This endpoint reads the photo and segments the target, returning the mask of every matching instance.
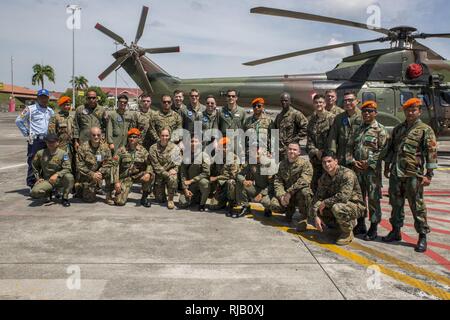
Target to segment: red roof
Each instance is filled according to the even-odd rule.
[[[14,95],[19,98],[25,98],[36,99],[37,97],[37,91],[39,90],[31,89],[25,87],[14,85]],[[3,89],[0,89],[0,93],[4,93],[11,94],[13,88],[11,84],[6,84],[6,82],[3,86]],[[57,99],[61,96],[61,92],[54,92],[50,91],[51,95],[50,99],[53,100]]]

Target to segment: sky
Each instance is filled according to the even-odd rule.
[[[65,10],[68,3],[81,5],[81,28],[75,31],[75,75],[84,75],[91,85],[114,86],[114,72],[101,82],[97,76],[114,61],[112,55],[116,47],[112,40],[93,27],[99,22],[121,36],[129,43],[134,39],[143,4],[150,7],[144,32],[138,44],[145,48],[180,45],[181,53],[146,55],[170,74],[182,78],[190,78],[323,73],[335,67],[343,57],[353,54],[351,47],[297,57],[254,67],[242,66],[243,62],[295,51],[343,42],[374,39],[383,36],[376,32],[329,24],[249,13],[251,7],[264,6],[323,15],[365,23],[369,17],[367,9],[374,5],[379,8],[381,26],[387,28],[402,25],[415,26],[420,32],[433,33],[450,32],[450,1],[444,0],[382,0],[378,1],[366,0],[168,0],[139,1],[131,0],[75,0],[71,1],[51,0],[0,0],[0,82],[11,83],[11,55],[14,60],[14,84],[36,89],[31,83],[32,66],[37,63],[51,65],[55,71],[55,84],[49,83],[45,86],[51,90],[63,91],[68,87],[72,72],[72,30],[67,28],[66,21],[69,17]],[[428,39],[421,42],[450,60],[450,39]],[[135,87],[134,83],[124,70],[120,69],[118,73],[118,87]],[[386,47],[388,44],[362,45],[362,51]]]

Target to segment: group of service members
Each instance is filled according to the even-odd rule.
[[[264,111],[264,98],[255,98],[252,102],[252,115],[247,117],[244,109],[237,104],[237,90],[231,89],[226,92],[227,104],[219,109],[213,96],[206,97],[206,106],[200,103],[200,92],[194,88],[189,92],[189,105],[184,105],[184,92],[177,90],[172,95],[162,95],[160,108],[152,107],[152,96],[145,94],[140,97],[140,111],[128,111],[128,98],[124,95],[119,96],[117,110],[109,111],[99,105],[96,92],[88,91],[85,105],[78,106],[73,115],[69,113],[71,104],[70,97],[61,97],[58,102],[61,111],[55,114],[48,106],[49,91],[43,89],[38,92],[37,103],[25,109],[15,120],[23,135],[28,137],[28,155],[29,167],[27,182],[33,198],[48,198],[62,191],[62,205],[70,207],[69,194],[74,190],[75,195],[88,202],[95,202],[104,185],[107,204],[126,205],[132,184],[142,184],[141,206],[150,207],[149,195],[153,192],[156,203],[167,203],[168,210],[175,208],[174,197],[179,192],[178,208],[186,208],[196,204],[199,211],[205,211],[207,200],[212,197],[210,210],[226,209],[226,216],[237,218],[250,213],[250,203],[260,203],[264,208],[264,215],[270,217],[272,212],[285,213],[288,220],[295,223],[298,232],[306,231],[309,220],[320,232],[326,228],[336,228],[341,232],[335,244],[348,245],[356,234],[362,234],[364,240],[372,241],[377,238],[377,228],[381,220],[382,161],[385,161],[384,174],[389,180],[389,195],[392,212],[390,220],[393,230],[382,240],[386,242],[400,241],[404,217],[404,201],[408,199],[419,237],[415,250],[419,252],[427,251],[426,234],[430,232],[426,217],[426,209],[423,198],[424,187],[429,186],[437,163],[437,145],[433,130],[420,120],[422,101],[416,98],[408,100],[403,106],[406,120],[394,129],[391,138],[384,126],[376,121],[378,107],[376,101],[366,101],[358,108],[359,102],[354,91],[343,94],[343,110],[337,106],[337,93],[332,89],[313,97],[314,112],[308,119],[293,107],[289,93],[282,93],[280,99],[281,111],[273,121]],[[274,159],[268,144],[256,145],[256,162],[243,161],[234,151],[233,137],[227,136],[228,130],[251,130],[257,136],[270,135],[271,129],[279,129],[279,162],[277,171],[269,173]],[[218,129],[224,137],[219,138],[198,134],[195,128],[199,123],[203,133],[211,129]],[[306,138],[308,160],[301,156],[300,141]],[[188,138],[177,135],[177,129],[184,129],[190,134]],[[365,219],[369,214],[370,228],[366,229]],[[292,219],[297,208],[300,213]]]

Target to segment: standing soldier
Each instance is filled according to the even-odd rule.
[[[265,114],[264,103],[265,105],[265,100],[262,98],[256,98],[252,101],[253,115],[247,118],[244,123],[244,130],[246,134],[246,138],[248,138],[247,133],[251,138],[246,140],[246,150],[247,156],[250,151],[250,147],[253,147],[251,154],[256,154],[256,152],[260,147],[266,151],[270,151],[270,131],[273,126],[273,122],[271,118]]]
[[[180,139],[178,135],[179,134],[175,134],[178,129],[182,129],[182,119],[180,115],[171,109],[172,103],[172,98],[168,95],[163,95],[161,99],[162,104],[160,112],[159,110],[151,114],[150,119],[150,125],[146,136],[144,140],[144,147],[147,149],[158,141],[162,128],[169,128],[172,134],[171,141],[178,143]]]
[[[337,224],[341,232],[336,242],[337,245],[347,245],[351,243],[354,237],[352,231],[356,223],[356,219],[364,215],[365,208],[356,174],[350,169],[339,165],[336,155],[331,151],[326,151],[322,156],[322,161],[325,172],[319,180],[317,193],[314,196],[310,213],[310,219],[314,221],[316,228],[321,232],[323,232],[324,223],[330,226]]]
[[[135,126],[135,118],[132,112],[127,110],[128,104],[128,97],[125,95],[120,95],[118,98],[118,105],[117,110],[110,113],[108,118],[106,131],[107,141],[112,154],[115,155],[118,149],[126,145],[127,143],[127,134],[129,130]]]
[[[206,108],[204,113],[203,111],[202,125],[203,143],[203,147],[205,147],[215,140],[215,134],[214,130],[218,130],[218,123],[219,119],[215,97],[209,94],[206,99]]]
[[[238,206],[242,206],[239,216],[243,216],[251,212],[250,201],[261,204],[264,208],[264,215],[269,218],[272,214],[270,208],[271,201],[270,196],[270,187],[273,181],[273,177],[264,173],[264,169],[267,165],[267,152],[263,149],[259,149],[257,152],[257,164],[245,164],[243,168],[239,173],[237,177],[236,198]]]
[[[156,202],[161,203],[165,203],[167,200],[167,209],[174,209],[174,204],[173,200],[178,186],[178,168],[180,164],[180,150],[175,144],[170,141],[170,136],[171,132],[169,128],[163,128],[160,133],[160,135],[157,143],[153,144],[150,148],[149,153],[149,158],[155,174],[154,193]],[[167,188],[167,197],[166,194],[166,186]]]
[[[404,219],[404,208],[405,198],[407,198],[414,217],[416,231],[419,235],[418,242],[414,250],[418,252],[425,252],[427,248],[426,234],[431,231],[427,223],[427,212],[423,196],[424,188],[430,185],[433,175],[433,170],[437,168],[437,149],[436,138],[432,128],[427,125],[420,120],[423,104],[421,100],[416,98],[412,98],[403,105],[406,121],[394,128],[390,142],[387,148],[387,155],[385,159],[385,175],[389,180],[389,188],[390,202],[392,209],[390,223],[394,229],[382,240],[386,242],[401,241],[401,229]],[[426,167],[426,173],[424,173]]]
[[[97,127],[90,128],[91,137],[90,140],[83,143],[79,148],[77,154],[77,168],[80,178],[82,199],[87,202],[94,202],[96,199],[96,192],[101,186],[102,181],[105,181],[106,187],[106,198],[105,202],[110,205],[114,204],[111,193],[112,193],[112,169],[112,161],[111,152],[107,144],[101,141],[102,137],[101,129]]]
[[[300,145],[297,143],[290,143],[288,147],[286,160],[284,160],[280,163],[278,172],[275,176],[274,181],[274,188],[275,196],[271,202],[271,210],[280,213],[285,212],[288,221],[291,221],[297,206],[299,210],[300,216],[297,228],[298,231],[305,231],[307,227],[307,219],[312,197],[312,192],[310,187],[313,174],[312,166],[310,162],[300,157],[301,153]]]
[[[277,116],[274,123],[274,129],[279,129],[279,155],[280,161],[287,158],[286,157],[289,144],[293,143],[297,143],[299,144],[302,139],[306,137],[308,121],[302,112],[295,110],[291,105],[291,96],[287,93],[282,93],[280,97],[280,101],[282,108],[282,110]]]
[[[186,108],[180,109],[182,118],[183,125],[183,129],[189,131],[191,137],[194,133],[194,126],[195,122],[199,122],[199,129],[201,129],[201,125],[203,116],[203,112],[205,111],[206,107],[200,103],[200,92],[196,89],[192,89],[190,92],[190,102]],[[195,134],[201,134],[199,132]]]
[[[179,203],[179,208],[186,208],[193,204],[199,204],[199,211],[205,211],[206,203],[209,195],[210,189],[209,179],[210,175],[210,167],[211,163],[210,159],[206,153],[202,152],[202,146],[197,136],[192,136],[191,141],[191,154],[190,163],[182,163],[180,168],[181,184],[182,193],[180,194]]]
[[[215,210],[221,210],[228,204],[226,216],[229,217],[237,218],[238,214],[233,212],[233,208],[235,204],[236,196],[236,181],[237,175],[240,169],[239,159],[235,153],[227,149],[231,141],[229,137],[223,137],[218,142],[218,150],[215,155],[214,160],[211,166],[211,174],[210,179],[211,185],[211,189],[214,193],[214,198],[217,203],[214,207]]]
[[[134,122],[137,129],[139,129],[139,130],[141,134],[139,143],[142,145],[143,143],[143,138],[145,137],[149,127],[150,123],[150,119],[151,115],[154,111],[150,109],[152,104],[152,99],[150,95],[144,93],[144,94],[141,95],[140,100],[139,111],[135,113],[135,117]]]
[[[33,171],[37,181],[31,191],[31,197],[36,199],[37,198],[52,197],[52,191],[61,187],[63,190],[62,204],[65,208],[70,206],[69,198],[69,194],[73,187],[74,183],[74,178],[71,172],[71,165],[68,153],[59,148],[59,137],[54,134],[48,134],[46,138],[47,149],[39,150],[32,161]]]
[[[245,110],[237,104],[238,97],[236,90],[230,88],[227,92],[227,105],[222,108],[219,112],[219,129],[222,133],[223,137],[227,135],[227,130],[232,130],[243,129],[244,125],[245,117]]]
[[[345,166],[350,167],[353,160],[353,151],[354,147],[353,138],[354,133],[360,126],[362,122],[361,113],[357,106],[358,104],[358,100],[354,92],[346,92],[344,95],[344,106],[345,112],[338,114],[335,119],[329,133],[328,144],[328,149],[336,154],[339,164]]]
[[[309,120],[307,128],[307,135],[306,152],[307,152],[311,163],[313,167],[313,172],[314,172],[311,185],[312,190],[315,194],[317,190],[317,184],[324,171],[323,170],[321,158],[323,153],[327,147],[327,142],[329,131],[333,123],[335,115],[325,109],[325,96],[318,94],[313,97],[313,104],[315,111]]]
[[[76,152],[81,145],[82,144],[90,140],[90,132],[91,128],[96,127],[101,129],[102,133],[106,132],[106,127],[107,117],[106,112],[103,106],[98,105],[97,100],[97,93],[92,90],[87,92],[87,96],[86,97],[87,101],[84,105],[77,107],[74,117],[74,147]]]
[[[28,168],[26,182],[27,186],[31,189],[36,181],[32,167],[32,160],[36,152],[47,147],[44,141],[48,131],[48,126],[50,118],[53,116],[54,112],[48,105],[50,95],[47,89],[42,89],[37,92],[37,103],[26,107],[16,119],[15,121],[16,125],[24,136],[28,138],[27,153],[27,160]]]
[[[116,205],[121,206],[125,205],[133,183],[138,183],[142,184],[142,196],[140,202],[143,207],[151,207],[151,203],[148,199],[151,189],[151,185],[154,174],[149,159],[149,154],[147,150],[138,143],[142,133],[137,128],[133,128],[128,131],[128,144],[124,147],[120,147],[117,153],[117,157],[113,158],[116,167],[114,181],[115,197],[114,201]]]
[[[173,97],[174,103],[172,107],[172,110],[179,114],[180,116],[182,115],[181,112],[186,109],[186,105],[183,103],[184,99],[184,95],[183,91],[179,90],[175,90],[173,93]]]
[[[73,138],[73,115],[70,115],[71,103],[70,97],[66,96],[62,96],[58,101],[58,105],[60,108],[60,112],[52,116],[49,122],[48,129],[48,133],[54,134],[59,137],[59,148],[67,152],[71,160],[73,157],[73,148],[72,144]]]
[[[326,104],[326,108],[325,106],[326,111],[330,112],[331,113],[335,116],[339,114],[344,112],[345,111],[341,108],[337,106],[337,95],[336,90],[326,90],[325,92]]]
[[[365,234],[364,240],[369,241],[375,240],[377,236],[377,227],[381,220],[382,215],[380,203],[382,196],[382,178],[381,174],[382,159],[388,138],[388,134],[384,126],[376,121],[377,111],[377,103],[373,101],[366,101],[361,108],[364,123],[356,130],[354,138],[354,160],[352,166],[358,178],[362,193],[363,201],[368,200],[368,206],[366,210],[369,214],[371,224],[368,232],[366,233],[365,217],[358,218],[358,223],[356,227],[353,231],[354,235],[361,234]]]

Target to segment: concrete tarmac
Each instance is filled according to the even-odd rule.
[[[350,246],[340,247],[333,244],[338,234],[331,229],[320,235],[312,226],[308,231],[300,234],[290,227],[281,214],[266,219],[256,204],[252,215],[238,219],[226,218],[223,212],[199,212],[188,210],[170,210],[155,204],[149,209],[139,206],[140,188],[135,186],[126,207],[108,206],[102,202],[103,195],[96,204],[85,204],[74,198],[71,208],[64,208],[58,202],[46,203],[30,200],[25,183],[26,171],[26,141],[14,124],[15,115],[3,113],[0,117],[0,299],[408,299],[450,299],[450,143],[441,143],[440,148],[439,166],[431,187],[426,189],[429,222],[432,231],[429,237],[429,250],[422,255],[414,251],[417,235],[413,227],[414,222],[408,206],[402,242],[387,245],[380,240],[370,243],[357,238]],[[388,233],[390,209],[387,193],[383,200],[383,222],[379,229],[380,237]],[[387,192],[387,180],[383,189]]]

